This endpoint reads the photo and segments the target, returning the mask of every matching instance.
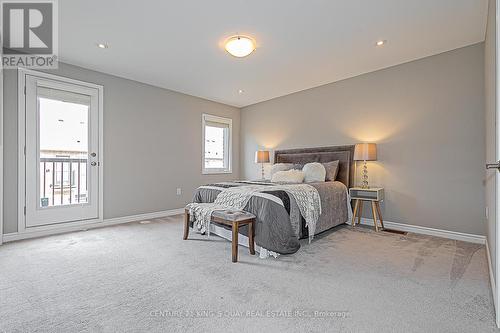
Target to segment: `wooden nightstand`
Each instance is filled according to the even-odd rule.
[[[358,216],[358,220],[357,224],[360,224],[362,215],[363,205],[363,201],[367,201],[371,202],[372,211],[375,229],[377,232],[379,229],[377,221],[377,215],[380,222],[382,229],[384,229],[383,220],[381,212],[379,203],[384,200],[384,188],[371,188],[365,189],[358,187],[354,187],[349,189],[350,196],[352,200],[355,200],[355,205],[352,220],[352,226],[354,227],[356,224],[356,216]]]

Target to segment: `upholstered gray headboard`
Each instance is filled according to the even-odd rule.
[[[348,187],[350,186],[354,179],[354,164],[353,159],[354,149],[354,145],[346,145],[344,146],[339,146],[293,149],[275,150],[274,155],[274,163],[285,163],[304,164],[312,162],[319,162],[321,163],[339,160],[339,170],[336,181],[337,180],[343,183]]]

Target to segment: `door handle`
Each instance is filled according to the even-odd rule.
[[[490,163],[486,164],[486,169],[496,169],[500,171],[500,161],[496,163]]]
[[[91,162],[91,166],[95,166],[98,164],[95,162]]]

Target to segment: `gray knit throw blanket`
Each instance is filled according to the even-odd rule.
[[[226,188],[221,191],[213,203],[191,203],[186,206],[190,214],[190,218],[194,228],[198,229],[202,233],[206,233],[210,236],[210,224],[213,211],[230,209],[237,210],[243,210],[250,199],[255,193],[271,190],[282,190],[293,196],[306,223],[309,235],[309,243],[313,239],[318,219],[321,214],[321,201],[318,191],[313,187],[307,184],[288,184],[286,185],[276,185],[272,186],[266,185],[252,185]]]

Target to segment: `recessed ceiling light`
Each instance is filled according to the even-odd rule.
[[[238,91],[239,94],[243,94],[244,92],[244,90],[240,89]]]
[[[376,46],[382,46],[386,44],[388,42],[385,40],[380,40],[376,42]]]
[[[255,42],[251,38],[244,36],[238,36],[240,35],[231,37],[226,41],[225,46],[225,50],[232,55],[236,57],[243,57],[247,56],[255,50]]]
[[[106,49],[110,47],[109,46],[107,43],[97,43],[97,46],[102,49]]]

